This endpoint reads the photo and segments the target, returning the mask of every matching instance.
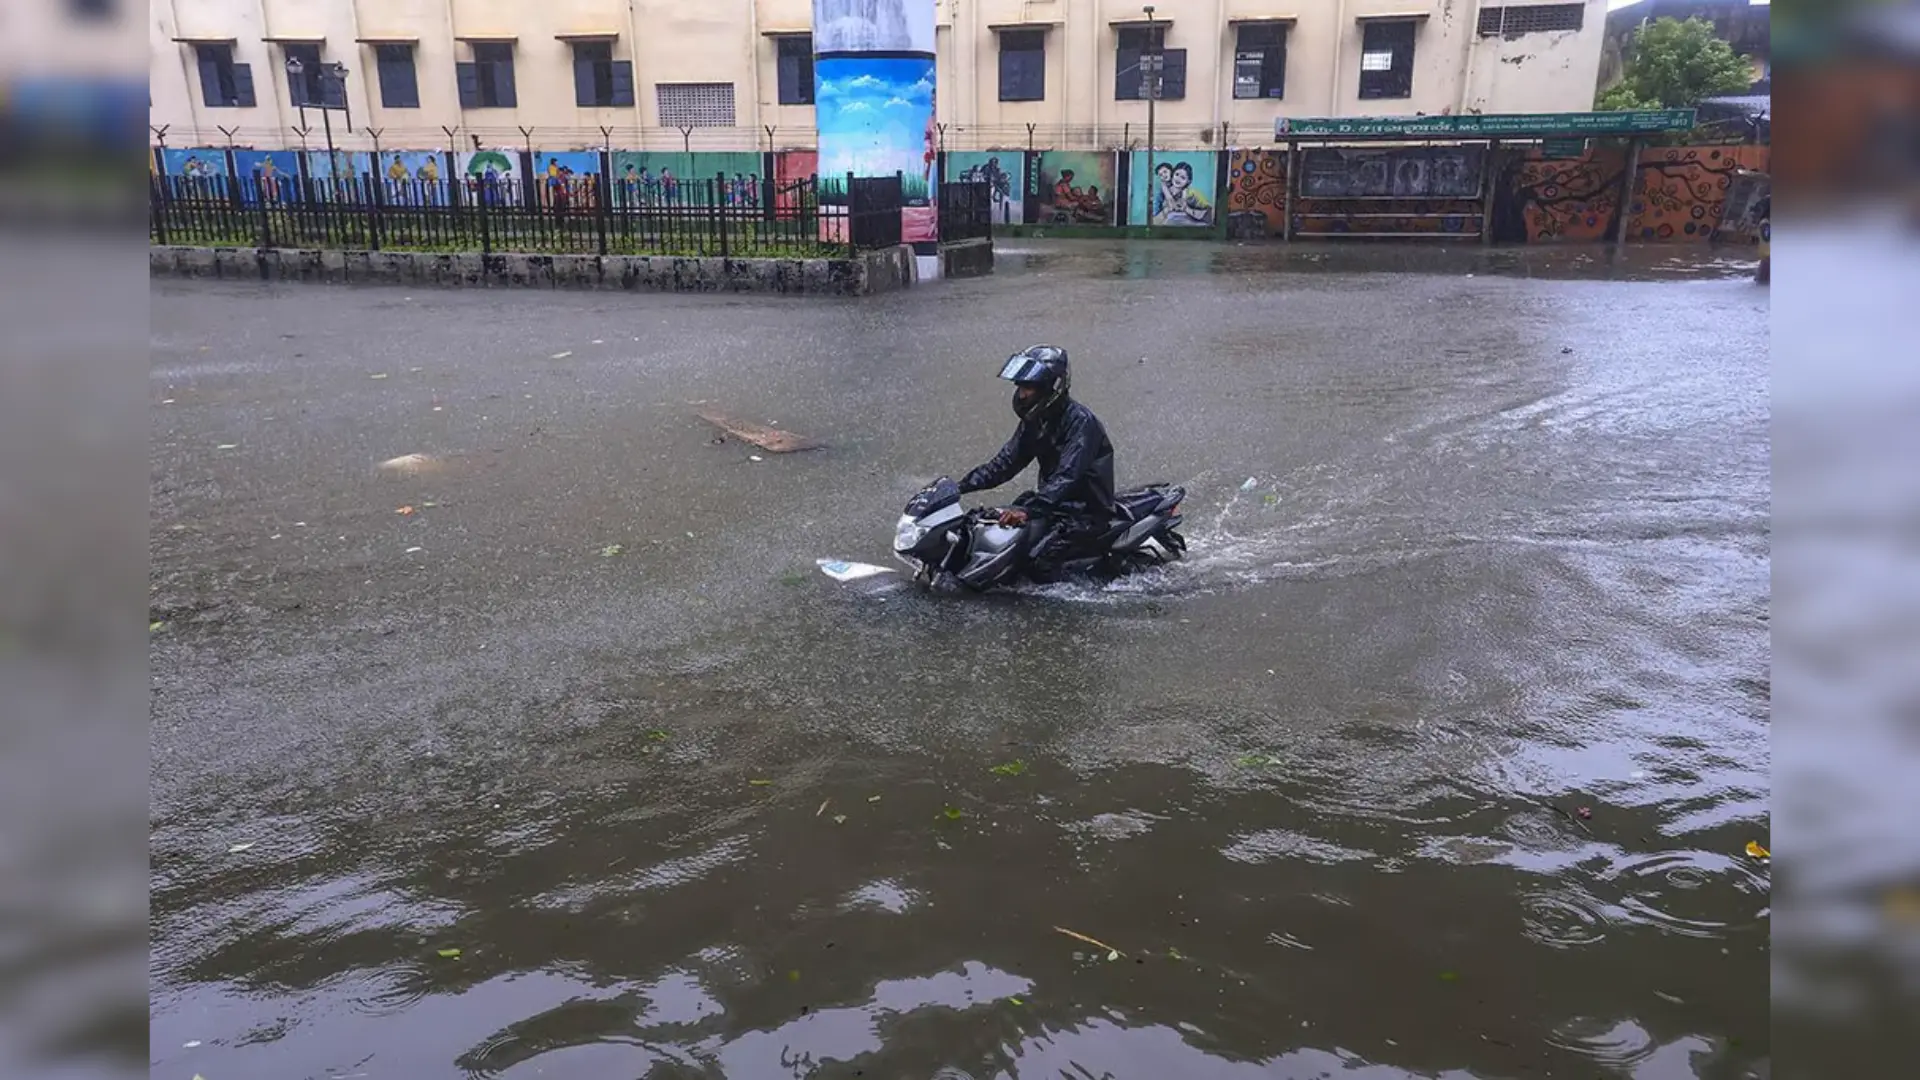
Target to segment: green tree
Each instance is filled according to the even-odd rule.
[[[1712,22],[1698,17],[1683,21],[1664,16],[1636,31],[1621,83],[1598,94],[1596,107],[1602,111],[1693,107],[1703,98],[1746,91],[1753,81],[1750,60],[1736,54],[1728,43],[1716,35]]]

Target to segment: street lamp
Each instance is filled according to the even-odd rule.
[[[1147,20],[1148,54],[1142,58],[1143,89],[1148,100],[1147,123],[1147,152],[1144,182],[1150,186],[1146,202],[1148,227],[1153,224],[1154,197],[1154,176],[1155,111],[1160,89],[1160,81],[1163,59],[1156,32],[1155,5],[1149,4],[1142,7]]]
[[[318,105],[323,114],[323,124],[328,147],[329,169],[333,179],[338,181],[338,166],[337,153],[331,130],[331,116],[332,106],[329,102],[328,87],[338,86],[337,98],[342,109],[347,111],[347,129],[351,132],[351,116],[345,90],[345,82],[349,71],[338,61],[319,64],[317,72],[321,89],[321,99]],[[296,56],[289,56],[285,66],[290,76],[297,81],[303,78],[307,71],[304,61]],[[306,126],[305,111],[309,103],[307,94],[301,93],[299,104],[301,126]]]

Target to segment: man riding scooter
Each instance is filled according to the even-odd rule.
[[[1070,370],[1066,351],[1050,345],[1035,345],[1007,359],[999,376],[1014,383],[1013,409],[1019,422],[1011,438],[991,461],[971,471],[958,484],[962,494],[999,487],[1017,477],[1030,463],[1039,462],[1039,484],[1001,513],[1001,525],[1022,529],[1029,576],[1043,581],[1071,552],[1076,544],[1107,529],[1115,516],[1113,448],[1099,419],[1085,406],[1070,397]]]

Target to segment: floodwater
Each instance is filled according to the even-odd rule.
[[[1743,850],[1769,834],[1768,298],[1742,263],[1706,253],[1525,252],[1007,241],[996,276],[859,301],[155,283],[152,316],[152,1070],[155,1077],[1630,1077],[1767,1076],[1769,867]],[[840,587],[813,570],[822,556],[886,563],[893,519],[921,483],[983,461],[1012,427],[999,359],[1038,340],[1071,349],[1078,393],[1118,443],[1120,483],[1185,483],[1191,561],[1118,586],[979,597],[930,596],[889,580]],[[717,438],[698,407],[817,437],[826,449],[781,457]]]

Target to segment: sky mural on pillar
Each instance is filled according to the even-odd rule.
[[[902,175],[905,199],[925,202],[934,183],[934,159],[928,131],[932,130],[934,66],[933,58],[850,55],[823,62],[816,70],[816,120],[820,143],[818,168],[823,176],[840,177],[849,172],[860,177]]]
[[[850,173],[860,177],[901,175],[904,201],[902,239],[907,242],[931,242],[937,238],[937,211],[932,197],[938,186],[935,106],[934,0],[814,0],[815,95],[819,174],[831,184]]]

